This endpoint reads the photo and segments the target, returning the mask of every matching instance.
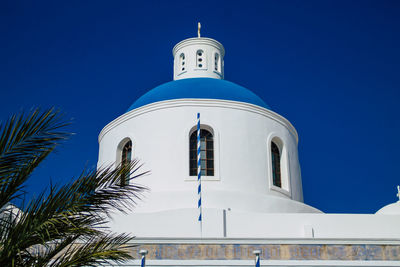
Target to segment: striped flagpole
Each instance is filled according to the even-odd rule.
[[[141,262],[141,267],[145,267],[145,255],[142,255]]]
[[[199,215],[198,220],[200,223],[200,232],[202,236],[202,205],[201,200],[202,202],[201,195],[201,147],[200,128],[200,113],[197,113],[197,164],[198,184],[198,203]]]
[[[146,258],[146,254],[149,252],[146,250],[140,250],[139,253],[142,257],[141,260],[141,267],[145,267]]]
[[[260,267],[260,255],[261,251],[257,250],[255,250],[254,252],[253,250],[253,255],[254,253],[256,257],[255,262],[255,267]]]

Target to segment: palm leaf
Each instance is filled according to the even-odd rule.
[[[133,256],[130,254],[128,249],[134,245],[126,245],[134,238],[126,234],[113,235],[109,234],[95,236],[84,243],[75,243],[61,253],[56,256],[50,264],[50,266],[56,266],[60,267],[69,266],[97,266],[101,264],[120,263],[126,260],[133,259]]]
[[[0,208],[21,195],[16,192],[21,192],[21,187],[35,168],[54,150],[55,146],[68,137],[68,133],[58,130],[68,124],[62,121],[59,112],[53,109],[49,109],[43,112],[37,109],[26,116],[22,114],[18,116],[14,114],[4,125],[0,125]]]
[[[133,179],[144,175],[148,172],[137,173],[141,165],[137,160],[133,160],[130,165],[85,172],[77,179],[63,186],[50,186],[49,194],[45,191],[36,198],[29,201],[23,210],[15,214],[12,208],[5,208],[8,202],[19,196],[24,183],[39,164],[45,159],[58,143],[69,135],[59,129],[67,124],[61,122],[57,111],[51,109],[41,113],[37,109],[28,115],[13,116],[0,130],[0,203],[3,208],[0,212],[0,266],[79,266],[83,264],[88,266],[111,261],[117,262],[132,258],[126,250],[126,243],[133,238],[128,234],[116,235],[110,233],[106,226],[111,211],[127,212],[131,210],[145,188],[131,183],[123,187],[120,186],[120,177],[124,177],[127,171]]]

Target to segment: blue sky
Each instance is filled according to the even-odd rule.
[[[38,169],[27,187],[30,195],[37,194],[51,180],[60,184],[80,174],[83,168],[95,168],[98,150],[97,135],[106,124],[120,115],[141,95],[158,85],[172,80],[172,48],[177,42],[197,35],[197,20],[202,22],[202,36],[214,38],[225,46],[225,78],[248,88],[261,97],[273,110],[287,118],[296,128],[299,134],[299,150],[305,202],[328,213],[373,213],[381,207],[396,200],[396,185],[400,183],[399,167],[400,135],[399,109],[400,91],[400,2],[396,1],[126,1],[4,1],[0,1],[0,89],[1,95],[0,120],[5,121],[10,114],[36,107],[58,107],[73,123],[68,129],[76,134],[66,142]]]

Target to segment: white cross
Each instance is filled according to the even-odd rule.
[[[198,22],[198,38],[200,38],[200,34],[201,24],[202,23]]]

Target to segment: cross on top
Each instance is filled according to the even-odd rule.
[[[202,37],[200,36],[201,24],[202,23],[198,22],[198,38]]]
[[[400,187],[398,184],[397,188],[398,192],[396,196],[399,198],[399,202],[400,200]]]

